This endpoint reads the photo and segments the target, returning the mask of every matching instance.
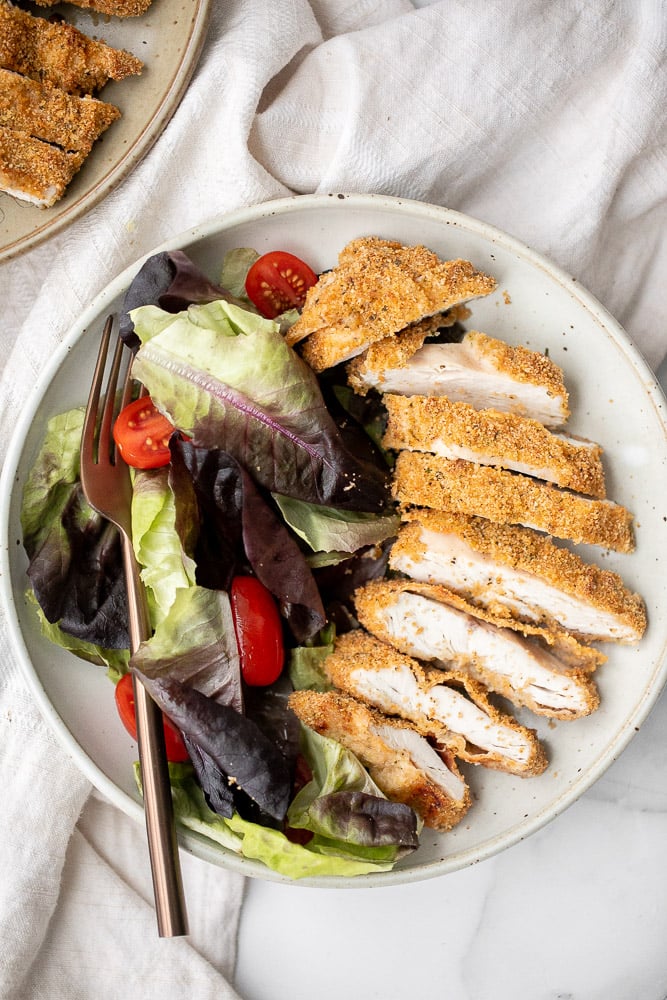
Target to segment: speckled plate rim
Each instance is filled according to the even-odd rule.
[[[48,725],[82,772],[112,803],[139,822],[144,822],[142,805],[118,787],[85,752],[53,706],[32,663],[21,630],[11,584],[9,517],[12,489],[27,433],[38,411],[43,396],[72,348],[91,326],[97,325],[115,298],[123,292],[142,263],[151,254],[163,250],[188,247],[240,225],[300,211],[310,207],[335,209],[343,202],[348,209],[364,211],[368,209],[405,210],[415,216],[467,231],[503,248],[541,270],[584,306],[613,342],[642,382],[646,396],[667,434],[665,419],[667,402],[649,366],[618,323],[591,294],[577,284],[571,276],[511,236],[487,224],[448,209],[385,195],[336,194],[302,195],[264,203],[235,211],[175,236],[124,270],[101,292],[72,327],[32,391],[10,443],[0,480],[0,591],[7,614],[9,635],[26,681]],[[632,712],[592,764],[559,797],[500,836],[491,836],[470,849],[415,869],[397,867],[391,871],[347,878],[333,877],[291,880],[266,868],[262,863],[236,855],[189,831],[179,831],[180,847],[215,865],[250,876],[301,887],[349,888],[393,886],[438,877],[484,860],[530,836],[557,817],[595,783],[631,741],[652,708],[667,680],[667,622],[660,624],[659,653],[653,657],[652,674]]]
[[[128,149],[114,161],[105,174],[91,185],[86,184],[77,198],[44,210],[44,224],[27,232],[18,232],[0,247],[0,264],[25,253],[60,232],[95,206],[118,187],[128,176],[145,156],[158,138],[180,103],[196,67],[206,36],[208,25],[215,0],[193,0],[193,15],[183,53],[157,106],[145,122]],[[84,178],[86,163],[81,172]]]

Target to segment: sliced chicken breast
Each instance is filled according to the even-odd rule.
[[[81,8],[93,10],[102,14],[120,17],[132,17],[141,15],[148,9],[153,0],[66,0],[70,3]],[[52,7],[61,0],[34,0],[35,3],[43,7]]]
[[[534,732],[519,724],[517,720],[492,706],[482,685],[457,671],[424,670],[415,659],[405,655],[361,629],[356,629],[337,638],[333,651],[324,662],[324,670],[334,686],[384,712],[410,721],[422,735],[448,747],[462,760],[524,776],[542,773],[548,760]]]
[[[455,512],[482,517],[501,524],[523,525],[561,538],[627,553],[634,549],[632,516],[627,509],[608,500],[597,500],[568,491],[520,474],[459,459],[451,460],[439,456],[403,450],[399,455],[395,465],[392,488],[394,497],[402,504]]]
[[[348,360],[364,351],[370,344],[397,333],[409,326],[494,290],[496,286],[495,279],[476,270],[470,262],[462,260],[442,261],[433,252],[422,246],[410,247],[375,237],[365,237],[353,241],[340,252],[338,266],[322,276],[308,292],[301,316],[287,334],[288,343],[293,345],[308,337],[302,352],[305,360],[318,372]]]
[[[15,130],[23,135],[50,143],[66,151],[89,152],[95,141],[120,115],[120,111],[112,105],[90,97],[80,97],[68,94],[57,88],[45,85],[7,70],[0,69],[0,127]],[[15,136],[14,141],[20,141],[20,136]]]
[[[384,348],[390,341],[381,341],[375,350],[369,350],[348,365],[348,379],[353,388],[362,394],[373,388],[381,392],[409,395],[444,395],[453,401],[465,402],[479,409],[491,408],[532,418],[549,427],[563,426],[569,415],[568,394],[565,387],[562,370],[552,361],[543,355],[519,346],[515,347],[477,331],[469,331],[459,343],[424,344],[411,355],[397,362]]]
[[[60,198],[85,159],[85,154],[81,152],[71,153],[16,131],[0,126],[0,190],[23,201],[27,201],[40,207],[50,207]]]
[[[589,671],[582,668],[569,669],[551,652],[535,641],[521,636],[510,629],[499,627],[444,600],[442,587],[423,585],[419,592],[412,591],[410,581],[374,581],[355,593],[356,615],[362,626],[378,638],[389,643],[402,652],[446,669],[453,668],[465,673],[512,701],[515,705],[528,707],[538,715],[562,719],[574,719],[591,714],[599,705],[599,696]]]
[[[385,447],[396,450],[409,450],[432,453],[448,459],[459,459],[511,470],[598,498],[605,497],[604,471],[601,460],[602,448],[594,442],[552,433],[536,420],[491,409],[478,410],[466,403],[450,401],[447,397],[387,394],[382,397],[389,417],[383,443]]]
[[[440,755],[412,726],[401,720],[390,719],[352,698],[337,692],[296,691],[290,696],[289,705],[303,723],[321,735],[333,739],[354,753],[367,770],[375,783],[389,799],[410,805],[427,827],[448,831],[463,818],[471,804],[470,792],[453,759]]]
[[[563,629],[586,641],[602,640],[629,643],[637,643],[646,629],[646,611],[641,597],[627,588],[618,574],[584,561],[575,553],[557,545],[549,538],[527,528],[494,523],[486,519],[451,512],[420,510],[408,512],[389,556],[390,568],[417,580],[441,584],[464,596],[473,604],[492,609],[495,614]]]
[[[141,73],[143,65],[141,61],[126,51],[114,48],[90,37],[67,23],[34,16],[4,0],[0,0],[0,67],[56,87],[73,94],[94,94],[111,79],[118,80]]]

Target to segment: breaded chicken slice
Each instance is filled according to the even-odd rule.
[[[447,396],[452,402],[465,402],[478,409],[491,408],[530,417],[549,427],[563,426],[569,416],[569,400],[561,368],[544,355],[521,346],[513,346],[478,331],[468,331],[460,342],[417,345],[416,351],[396,357],[389,337],[372,346],[348,364],[348,381],[355,391],[363,394],[372,388],[384,393],[415,395]]]
[[[414,659],[400,652],[360,628],[337,637],[332,653],[324,660],[323,667],[328,678],[335,687],[389,715],[396,715],[411,722],[421,735],[450,750],[462,760],[522,776],[540,774],[547,765],[547,759],[534,731],[523,726],[514,718],[491,705],[484,686],[459,672],[425,669]]]
[[[369,345],[436,314],[443,313],[460,304],[493,291],[497,285],[493,278],[476,270],[470,262],[462,260],[441,261],[433,252],[422,246],[406,247],[397,242],[373,237],[364,237],[351,242],[340,253],[338,266],[322,276],[308,292],[301,315],[287,334],[288,342],[293,345],[307,337],[302,354],[314,370],[320,371],[346,361],[365,350]]]
[[[437,455],[403,451],[398,456],[394,471],[392,489],[394,497],[402,504],[479,516],[500,524],[523,525],[576,543],[589,544],[627,553],[634,549],[632,516],[627,509],[608,500],[595,500],[520,474],[459,459],[450,460]]]
[[[117,80],[140,73],[143,66],[141,61],[126,51],[114,48],[91,38],[66,22],[52,22],[17,8],[6,0],[0,0],[0,67],[59,88],[73,94],[93,94],[102,88],[110,79]]]
[[[89,9],[107,15],[122,17],[128,17],[141,16],[150,6],[153,0],[67,0],[67,2],[84,9]],[[33,0],[38,6],[51,7],[62,1],[60,0]]]
[[[68,94],[57,88],[49,86],[7,70],[0,69],[0,126],[55,145],[68,152],[79,151],[88,153],[95,141],[121,114],[117,107],[89,96],[83,97]]]
[[[495,523],[483,518],[457,513],[422,509],[407,512],[389,556],[389,567],[416,580],[441,584],[462,595],[473,604],[492,610],[496,615],[563,629],[585,641],[638,642],[646,628],[646,612],[641,596],[629,590],[617,573],[586,562],[575,553],[554,543],[551,539],[528,528]]]
[[[30,202],[40,207],[50,207],[60,198],[85,159],[86,154],[82,152],[68,152],[48,143],[0,126],[0,190],[16,198]]]
[[[470,311],[464,304],[453,307],[446,312],[437,314],[411,324],[398,332],[375,343],[370,345],[360,358],[356,358],[349,362],[349,370],[359,360],[378,353],[382,356],[384,364],[399,367],[405,364],[413,354],[421,348],[429,337],[434,337],[462,322],[470,316]]]
[[[598,498],[605,497],[605,481],[600,446],[588,440],[552,433],[540,422],[511,413],[488,409],[479,410],[464,402],[453,402],[442,396],[384,394],[383,401],[389,417],[383,443],[386,448],[434,453],[448,459],[459,459],[508,469]]]
[[[367,769],[374,782],[389,799],[406,804],[412,808],[428,827],[445,831],[456,825],[466,813],[471,803],[470,792],[454,761],[445,759],[412,726],[400,720],[390,719],[352,698],[337,692],[296,691],[290,695],[289,706],[303,723],[321,735],[333,739],[352,752]]]
[[[465,611],[455,596],[437,585],[415,584],[407,580],[370,582],[355,593],[356,615],[362,626],[378,638],[408,655],[446,669],[452,668],[470,676],[491,690],[507,698],[516,706],[524,706],[541,716],[569,720],[591,714],[599,706],[599,696],[589,669],[568,667],[540,643],[520,635],[506,627],[500,627],[481,618],[469,604]]]

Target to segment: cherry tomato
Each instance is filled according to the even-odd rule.
[[[143,396],[127,405],[119,414],[114,425],[113,432],[114,439],[125,462],[133,467],[143,469],[157,468],[168,464],[170,460],[169,439],[175,428],[156,408],[149,396]]]
[[[274,318],[290,308],[301,308],[304,303],[307,290],[317,282],[317,276],[307,264],[292,254],[282,251],[272,251],[261,256],[250,268],[246,278],[246,293],[258,310],[267,318]]]
[[[234,626],[240,656],[241,670],[244,681],[250,686],[265,686],[274,682],[281,674],[285,659],[281,620],[276,603],[271,593],[257,578],[248,576],[236,576],[232,582],[230,596]]]
[[[120,718],[129,734],[136,740],[137,734],[134,693],[131,673],[123,675],[116,685],[115,692],[115,700]],[[164,721],[164,730],[167,760],[175,763],[189,761],[189,756],[181,734],[165,716]]]

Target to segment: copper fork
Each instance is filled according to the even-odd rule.
[[[125,347],[119,338],[114,352],[100,416],[100,402],[114,318],[109,315],[104,327],[84,421],[81,445],[81,480],[84,493],[90,505],[118,528],[121,538],[128,604],[130,651],[134,652],[142,641],[151,635],[145,595],[131,541],[131,504],[132,490],[129,469],[115,449],[112,434],[118,384]],[[138,678],[133,675],[135,705],[147,835],[159,936],[170,937],[188,934],[187,923],[161,713]],[[122,390],[121,407],[131,400],[132,390],[131,367],[129,363]]]

